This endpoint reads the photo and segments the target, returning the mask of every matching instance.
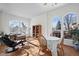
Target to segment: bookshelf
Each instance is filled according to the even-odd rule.
[[[42,34],[42,30],[41,32],[42,26],[40,25],[34,25],[33,28],[32,32],[33,30],[33,37],[36,37],[37,39],[38,35]]]

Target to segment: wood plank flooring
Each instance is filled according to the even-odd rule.
[[[70,46],[64,45],[64,55],[67,56],[79,56],[79,50],[77,50],[74,48]]]

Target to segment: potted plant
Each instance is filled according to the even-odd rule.
[[[79,30],[77,26],[74,27],[70,30],[69,31],[72,36],[73,42],[75,49],[79,50]]]

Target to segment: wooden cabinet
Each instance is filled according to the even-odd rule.
[[[42,26],[40,25],[34,25],[33,28],[32,32],[33,30],[33,37],[36,37],[37,39],[38,35],[42,34],[42,30],[41,32]]]

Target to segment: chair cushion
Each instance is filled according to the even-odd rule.
[[[8,53],[13,52],[17,50],[17,48],[14,49],[10,47],[9,47],[5,49],[6,53]]]

